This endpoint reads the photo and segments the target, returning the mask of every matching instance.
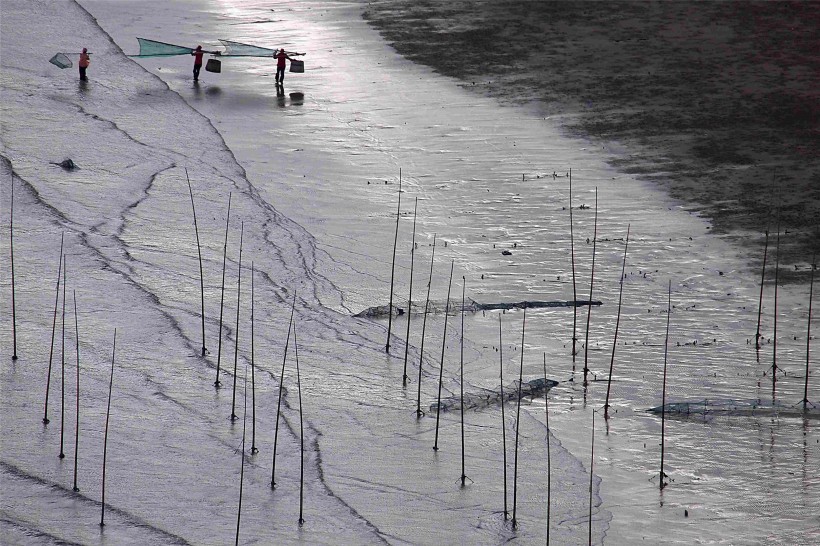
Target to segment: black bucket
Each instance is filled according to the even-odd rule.
[[[290,64],[290,68],[289,71],[295,73],[304,73],[304,61],[296,60],[292,60]]]
[[[206,71],[216,73],[221,73],[221,61],[217,59],[212,58],[207,61],[205,68]]]

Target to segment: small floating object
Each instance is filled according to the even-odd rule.
[[[512,255],[512,252],[508,250],[503,250],[501,254],[507,256]]]
[[[56,164],[67,170],[73,170],[77,168],[77,166],[69,157],[61,162]]]
[[[294,100],[303,100],[304,98],[304,93],[302,92],[293,92],[289,93],[290,98]]]

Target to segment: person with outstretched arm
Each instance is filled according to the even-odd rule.
[[[193,70],[194,81],[198,81],[198,77],[202,66],[203,58],[204,53],[208,53],[216,55],[221,53],[217,51],[207,51],[203,50],[201,45],[198,45],[195,50],[191,51],[191,55],[195,57],[194,65]]]
[[[79,76],[81,81],[87,81],[87,77],[86,73],[87,69],[90,64],[90,55],[87,50],[87,48],[83,48],[82,53],[80,54],[78,66],[79,66]]]
[[[285,59],[292,61],[294,60],[286,54],[284,48],[281,48],[275,56],[277,60],[277,66],[275,79],[277,84],[282,85],[283,83],[286,64]]]

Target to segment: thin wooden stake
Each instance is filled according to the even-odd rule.
[[[247,376],[248,366],[246,361],[244,378],[243,382],[244,386],[243,428],[242,441],[241,463],[240,478],[240,486],[237,516],[236,532],[235,541],[235,545],[238,546],[239,540],[240,527],[242,503],[244,477],[245,457],[247,409]]]
[[[523,310],[522,330],[521,357],[519,373],[518,392],[518,400],[516,418],[515,448],[514,453],[514,482],[512,522],[513,529],[517,524],[516,512],[517,508],[517,486],[518,464],[518,449],[520,430],[520,410],[522,395],[523,372],[524,350],[524,339],[526,319],[526,303]]]
[[[66,271],[67,267],[66,256],[63,254],[63,291],[62,314],[62,322],[61,326],[62,334],[61,365],[61,421],[60,444],[60,448],[59,459],[65,458],[64,449],[65,414],[65,326],[66,291]]]
[[[57,312],[59,301],[63,259],[63,251],[64,231],[61,235],[61,241],[59,261],[56,289],[55,303],[53,317],[52,332],[50,350],[45,398],[43,423],[47,425],[50,421],[48,418],[48,406],[53,357],[54,341],[56,330],[56,324]]]
[[[460,479],[462,488],[466,485],[465,481],[467,479],[465,468],[465,440],[464,417],[464,309],[465,299],[466,279],[462,275],[462,296],[461,319],[460,348],[460,402],[461,424],[461,461],[462,471]]]
[[[411,320],[412,302],[413,277],[414,267],[415,246],[416,224],[418,199],[416,196],[415,201],[413,223],[413,230],[411,248],[411,259],[410,276],[408,302],[407,316],[406,337],[404,361],[403,381],[403,385],[406,385],[408,377],[407,374],[407,365],[409,346],[410,324]]]
[[[223,248],[223,265],[222,272],[221,295],[220,307],[219,324],[218,354],[217,361],[216,378],[214,384],[215,388],[219,388],[221,384],[219,380],[219,376],[221,360],[221,352],[223,332],[223,314],[224,304],[225,284],[226,262],[227,249],[231,202],[231,193],[229,193],[228,212],[227,211],[226,221],[225,240]]]
[[[76,300],[76,290],[73,290],[75,329],[76,359],[76,409],[75,432],[74,471],[73,491],[77,492],[80,490],[78,486],[78,457],[80,414],[80,355],[79,344],[78,321],[78,316]]]
[[[16,322],[16,309],[15,286],[15,279],[13,243],[13,226],[14,184],[13,175],[11,179],[10,216],[10,255],[11,277],[12,299],[13,350],[12,361],[18,360],[17,349]]]
[[[294,323],[294,353],[296,365],[297,379],[297,384],[299,403],[300,429],[300,488],[299,517],[298,522],[300,526],[304,523],[303,513],[304,495],[304,438],[303,415],[301,388],[300,371],[298,357],[298,348],[296,330],[296,326]]]
[[[604,415],[605,419],[608,419],[609,400],[610,396],[611,384],[614,365],[615,352],[617,343],[622,304],[622,298],[625,273],[625,266],[627,254],[630,231],[631,224],[629,223],[626,236],[622,269],[620,280],[619,297],[617,313],[612,352],[609,372],[607,386],[607,390],[604,408]]]
[[[665,479],[667,476],[664,471],[665,432],[665,400],[667,373],[667,367],[669,328],[671,313],[671,279],[668,286],[668,305],[665,344],[664,359],[664,365],[662,391],[662,413],[661,436],[661,462],[659,478],[660,478],[660,483],[659,487],[661,490],[666,486]]]
[[[589,496],[589,509],[588,532],[588,544],[592,546],[592,517],[593,501],[592,503],[593,495],[593,481],[594,473],[593,475],[594,463],[594,449],[595,415],[596,411],[592,410],[592,422],[591,443],[590,466]]]
[[[401,189],[402,181],[400,168],[399,174],[400,175],[396,221],[396,227],[394,239],[394,245],[391,269],[391,275],[390,294],[388,310],[388,315],[389,321],[385,351],[389,353],[390,343],[390,339],[392,327],[393,299],[395,264],[400,215],[401,201]]]
[[[250,365],[251,371],[252,395],[252,438],[251,455],[255,454],[259,451],[255,443],[255,371],[254,348],[254,285],[255,269],[253,261],[252,263],[251,292],[251,361]]]
[[[587,387],[587,378],[589,370],[588,365],[589,335],[589,331],[591,315],[594,278],[596,252],[597,234],[598,199],[598,191],[596,186],[595,193],[595,207],[594,226],[593,245],[592,262],[589,299],[585,338],[585,348],[583,378],[583,385]]]
[[[204,293],[204,277],[200,241],[198,231],[198,226],[195,206],[191,183],[188,174],[187,168],[185,168],[186,179],[188,184],[192,206],[199,262],[201,293],[201,319],[202,341],[201,353],[204,357],[206,353],[205,336],[205,316]]]
[[[551,433],[549,425],[549,416],[548,397],[549,389],[547,385],[546,354],[544,352],[543,359],[545,386],[545,422],[547,430],[546,442],[547,446],[547,507],[546,530],[546,545],[549,546],[550,540],[550,521],[551,499],[551,482],[550,437]]]
[[[112,352],[112,358],[111,371],[109,385],[109,391],[107,408],[104,435],[103,463],[102,472],[102,483],[101,488],[102,492],[101,497],[101,514],[100,527],[104,526],[105,504],[105,487],[106,473],[107,451],[107,443],[109,427],[110,413],[113,384],[113,378],[115,357],[116,345],[116,327],[114,330],[114,338]]]
[[[806,363],[805,376],[803,405],[804,413],[807,409],[808,399],[809,367],[809,363],[811,332],[812,305],[813,293],[813,286],[814,272],[816,269],[816,254],[813,256],[810,283],[810,289],[808,311],[808,317],[806,351]]]
[[[573,372],[575,369],[576,350],[577,336],[577,294],[575,265],[574,246],[573,216],[572,197],[572,171],[570,167],[569,174],[569,201],[570,223],[571,256],[572,272],[573,294],[573,323],[572,346],[572,352]]]
[[[503,363],[503,350],[502,327],[502,317],[499,313],[499,344],[500,378],[501,409],[502,423],[502,438],[503,460],[503,479],[504,501],[504,519],[508,520],[507,489],[507,461],[506,438],[505,404],[506,400],[504,394]]]
[[[768,226],[765,232],[765,237],[763,263],[761,270],[761,279],[759,300],[758,313],[757,328],[755,338],[755,346],[757,351],[761,348],[760,341],[761,336],[760,331],[762,309],[763,293],[765,278],[765,273],[769,235]]]
[[[434,260],[436,244],[436,234],[434,234],[433,244],[431,256],[431,260],[430,273],[427,288],[427,294],[424,313],[420,349],[420,355],[417,386],[417,408],[416,413],[417,419],[424,415],[420,405],[421,384],[422,374],[422,367],[424,355],[424,347],[426,328],[426,323],[428,314],[433,271]]]
[[[293,326],[293,319],[295,307],[296,293],[294,290],[294,295],[291,314],[289,322],[289,326],[284,350],[283,361],[279,384],[279,393],[278,398],[276,419],[272,461],[271,486],[272,490],[276,487],[275,478],[275,470],[276,456],[280,415],[281,404],[283,389],[284,375],[291,330]]]
[[[772,389],[773,399],[774,401],[777,375],[777,364],[776,360],[777,354],[777,327],[778,305],[778,293],[779,261],[780,229],[780,221],[778,216],[776,247],[775,287],[774,292],[774,308],[773,331],[773,354],[772,377]]]
[[[449,284],[448,286],[447,301],[445,308],[445,316],[440,365],[440,373],[438,391],[438,398],[436,416],[436,425],[435,438],[433,450],[437,452],[438,448],[439,427],[441,408],[441,394],[443,379],[444,355],[445,355],[447,326],[449,310],[450,296],[454,264],[454,260],[452,260]]]
[[[241,223],[240,246],[238,268],[237,293],[237,306],[236,317],[235,342],[234,375],[233,380],[233,398],[232,405],[231,420],[235,420],[239,418],[235,413],[236,386],[237,378],[238,355],[239,341],[239,330],[240,308],[241,282],[241,270],[243,242],[244,222]]]

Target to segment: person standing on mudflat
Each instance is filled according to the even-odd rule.
[[[283,83],[286,64],[285,60],[294,61],[286,53],[283,48],[274,56],[277,60],[277,67],[275,79],[277,84],[282,85]]]
[[[194,81],[198,81],[198,77],[202,66],[204,52],[201,45],[198,45],[195,50],[191,52],[191,55],[195,57],[194,65],[193,70]]]
[[[87,51],[87,48],[83,48],[82,53],[80,54],[78,66],[79,66],[79,75],[81,81],[87,81],[86,71],[90,63],[90,55]]]

